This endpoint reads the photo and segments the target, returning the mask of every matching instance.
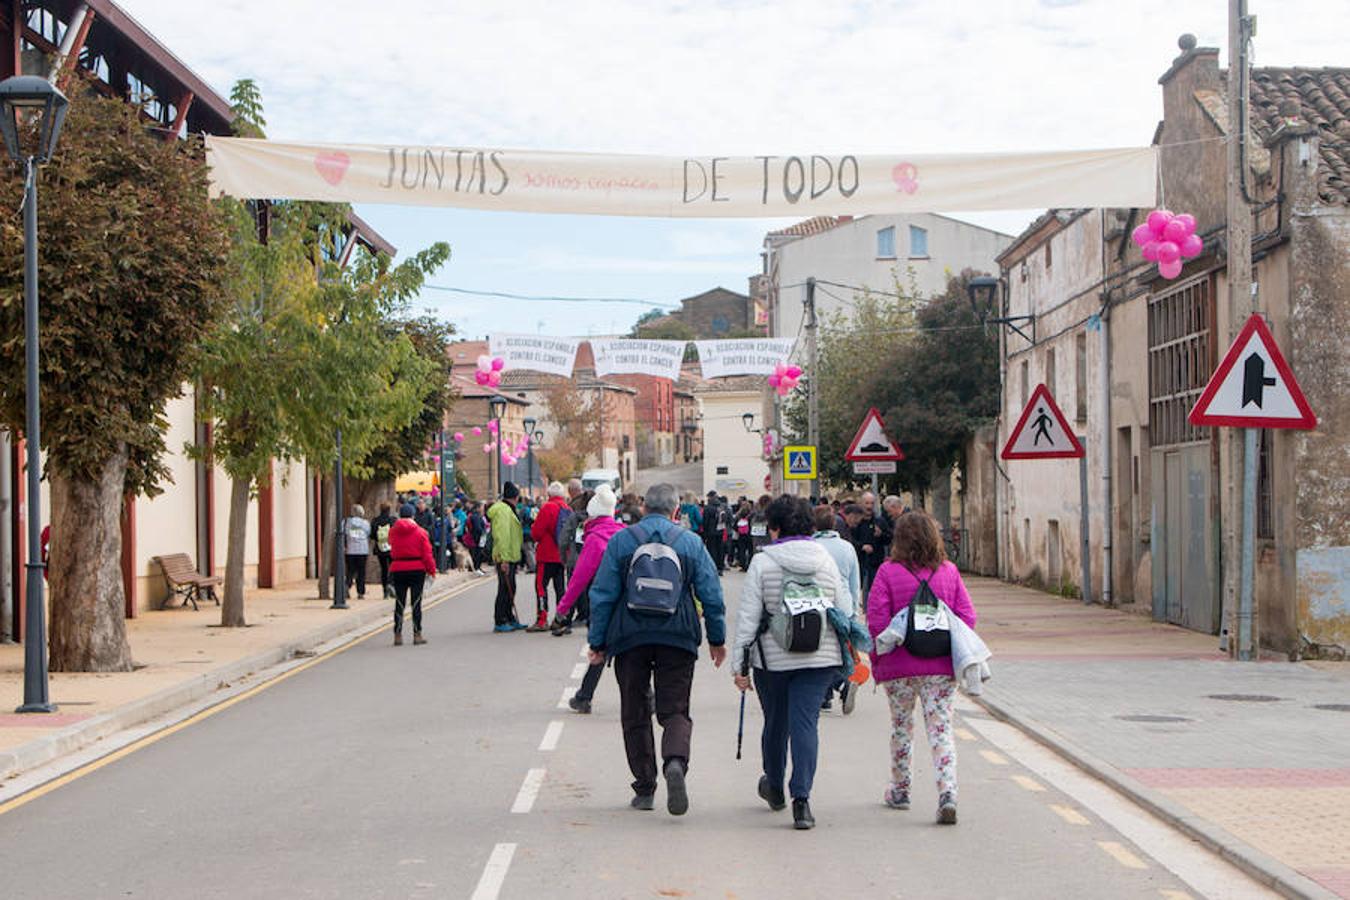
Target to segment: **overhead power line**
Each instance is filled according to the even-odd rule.
[[[543,295],[528,295],[497,291],[478,290],[431,284],[424,284],[425,289],[466,295],[539,302],[598,303],[612,303],[642,305],[657,308],[679,308],[678,303],[640,298],[604,297],[574,297]]]

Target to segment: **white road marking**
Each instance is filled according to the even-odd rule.
[[[569,702],[574,693],[574,689],[570,686],[564,689],[560,700],[557,705],[557,709],[570,709]]]
[[[514,814],[524,814],[530,812],[543,784],[547,769],[537,768],[528,771],[512,806],[510,812]]]
[[[1073,808],[1065,805],[1055,804],[1051,804],[1050,808],[1066,822],[1073,825],[1089,825],[1089,820]]]
[[[471,896],[471,900],[496,900],[502,887],[517,847],[516,843],[500,843],[495,845],[474,892]]]
[[[550,752],[556,750],[564,727],[564,722],[561,720],[553,720],[549,724],[542,740],[539,746],[540,751]]]
[[[1026,775],[1013,775],[1012,780],[1025,789],[1034,792],[1045,792],[1045,787],[1035,780]]]
[[[1254,880],[1242,871],[1176,830],[1009,724],[992,719],[972,701],[962,698],[957,701],[957,710],[965,715],[963,721],[981,737],[1000,749],[1051,786],[1075,801],[1187,884],[1197,896],[1222,897],[1229,900],[1274,900],[1280,896]]]
[[[1134,869],[1146,869],[1147,865],[1135,855],[1118,842],[1110,841],[1096,841],[1099,847],[1124,867]]]
[[[977,739],[976,734],[965,728],[958,727],[954,729],[955,736],[964,741],[976,741]]]
[[[1183,891],[1167,889],[1160,889],[1161,896],[1167,900],[1194,900],[1191,895]]]
[[[588,658],[589,650],[589,646],[585,643],[583,643],[580,649],[579,656],[584,659]]]
[[[580,680],[584,675],[589,667],[588,663],[583,662],[575,665],[571,675],[571,680]]]
[[[982,750],[978,752],[985,760],[994,765],[1004,766],[1008,764],[1008,760],[998,753],[992,750]]]

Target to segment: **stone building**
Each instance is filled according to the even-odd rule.
[[[1241,460],[1229,458],[1220,429],[1191,427],[1186,416],[1251,309],[1230,305],[1226,275],[1225,72],[1218,67],[1218,51],[1183,37],[1179,56],[1162,76],[1163,118],[1153,140],[1161,149],[1163,203],[1170,209],[1195,215],[1206,249],[1173,282],[1162,279],[1129,239],[1148,210],[1052,210],[1033,223],[998,259],[1007,287],[1006,314],[1036,317],[1031,341],[1005,329],[1002,339],[1004,393],[998,440],[1000,447],[1034,386],[1046,382],[1075,429],[1087,438],[1090,483],[1092,595],[1156,618],[1218,635],[1232,626],[1223,598],[1224,572],[1238,562],[1224,557],[1221,529],[1241,516],[1234,490]],[[1344,338],[1350,327],[1350,69],[1253,68],[1245,185],[1254,213],[1252,266],[1256,301],[1320,420],[1314,431],[1261,431],[1256,521],[1256,630],[1261,646],[1291,654],[1343,653],[1350,638],[1350,523],[1344,498],[1350,485],[1349,343]],[[1078,483],[1073,461],[1010,461],[996,494],[1000,574],[1049,586],[1079,585]]]

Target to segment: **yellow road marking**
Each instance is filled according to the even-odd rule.
[[[1029,791],[1036,792],[1045,792],[1045,787],[1035,780],[1026,775],[1015,775],[1011,777],[1018,785]]]
[[[243,692],[202,710],[179,722],[137,740],[105,756],[79,767],[14,798],[0,803],[1,816],[146,747],[229,708],[362,643],[392,627],[392,621],[385,625],[271,678]],[[475,586],[478,582],[469,582],[424,606],[430,609]]]
[[[1125,867],[1133,869],[1146,869],[1148,865],[1118,842],[1108,841],[1097,841],[1098,846],[1120,864]]]
[[[981,756],[987,761],[994,765],[1008,765],[1007,759],[995,751],[986,749],[979,751]]]
[[[1184,891],[1168,889],[1160,889],[1160,894],[1167,900],[1193,900],[1191,895]]]
[[[955,735],[960,739],[964,741],[976,741],[977,739],[976,735],[968,729],[961,727],[954,728]]]
[[[1052,804],[1050,808],[1066,822],[1073,825],[1089,825],[1089,820],[1072,807],[1062,805]]]

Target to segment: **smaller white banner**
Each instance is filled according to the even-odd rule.
[[[503,358],[506,370],[525,369],[567,377],[571,377],[581,339],[575,338],[519,334],[494,334],[489,336],[489,352],[491,356]]]
[[[894,461],[859,461],[852,463],[852,467],[855,474],[895,474],[897,470],[897,463]]]
[[[792,338],[752,338],[719,340],[695,341],[703,377],[709,378],[740,375],[771,375],[778,364],[787,362],[795,342]]]
[[[601,376],[612,374],[644,374],[678,381],[687,342],[670,340],[621,339],[594,339],[589,340],[594,358],[596,375]]]

